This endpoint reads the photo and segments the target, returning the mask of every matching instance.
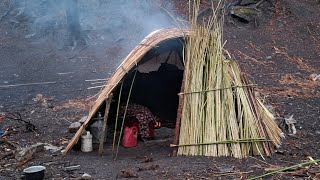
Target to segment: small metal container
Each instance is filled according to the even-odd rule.
[[[43,166],[31,166],[29,167],[24,169],[23,171],[25,174],[25,179],[28,180],[43,180],[44,178],[46,168]]]

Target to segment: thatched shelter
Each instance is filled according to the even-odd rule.
[[[129,101],[147,106],[152,112],[162,120],[173,123],[176,129],[173,145],[177,153],[183,155],[232,156],[239,158],[246,157],[250,154],[259,155],[271,155],[275,148],[280,145],[281,131],[273,121],[273,117],[255,95],[252,85],[241,73],[237,63],[224,57],[222,51],[221,34],[217,23],[215,32],[208,28],[193,27],[192,31],[177,29],[161,29],[150,34],[126,57],[108,81],[92,107],[86,120],[65,149],[66,154],[79,139],[86,128],[99,111],[104,113],[106,119],[116,120],[115,113],[111,113],[117,106],[117,99],[119,95],[128,97]],[[125,79],[129,79],[128,83],[121,84]]]
[[[143,85],[138,85],[140,90],[136,95],[132,97],[135,101],[143,100],[145,104],[151,103],[151,110],[155,111],[159,111],[157,115],[163,117],[170,113],[169,117],[165,117],[161,119],[175,120],[178,100],[178,94],[180,91],[182,76],[184,66],[182,61],[183,51],[183,46],[184,38],[189,35],[190,31],[178,29],[162,29],[153,32],[150,34],[135,48],[131,52],[122,62],[108,81],[93,105],[85,122],[81,127],[67,146],[65,153],[67,153],[79,139],[82,133],[99,110],[105,103],[112,92],[116,91],[119,86],[119,82],[123,80],[124,77],[132,75],[133,70],[137,69],[138,73],[145,74],[163,70],[162,75],[166,76],[166,79],[171,81],[171,85],[177,83],[174,87],[170,86],[162,77],[162,83],[166,87],[156,87],[162,85],[157,82],[153,82],[151,86],[148,87]],[[166,96],[167,98],[160,97],[164,94],[155,94],[159,91],[167,91]],[[165,113],[159,112],[167,109],[175,110],[174,114],[169,112]],[[165,100],[163,106],[153,99],[161,100]],[[158,79],[155,76],[161,76],[161,73],[159,74],[152,77]],[[146,97],[146,93],[150,93],[148,97]],[[165,65],[171,66],[166,69]],[[143,98],[139,98],[139,96],[143,96]],[[176,67],[172,69],[173,66]],[[167,70],[171,68],[171,70]]]

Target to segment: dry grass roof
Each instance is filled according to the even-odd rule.
[[[185,30],[175,28],[171,29],[163,29],[157,30],[151,33],[140,42],[122,62],[108,81],[93,105],[90,110],[86,120],[74,136],[66,148],[64,152],[66,154],[80,138],[82,133],[85,129],[90,121],[96,114],[100,107],[113,91],[117,86],[118,84],[131,69],[138,65],[140,61],[146,54],[150,50],[155,47],[159,44],[166,41],[173,39],[186,37],[190,34],[190,30]]]

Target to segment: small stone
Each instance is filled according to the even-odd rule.
[[[66,171],[72,171],[79,170],[80,169],[80,165],[74,165],[76,166],[72,166],[64,167],[65,172]]]
[[[28,39],[36,35],[35,34],[34,32],[33,34],[29,34],[24,37],[27,39]]]
[[[33,98],[33,101],[38,102],[43,102],[44,96],[41,94],[37,94],[35,98]]]
[[[92,176],[86,173],[84,173],[81,177],[80,179],[83,180],[88,180],[92,179]]]
[[[81,126],[81,123],[79,122],[75,122],[71,124],[70,125],[68,129],[69,134],[70,133],[74,133],[78,131],[78,130]]]
[[[78,122],[82,124],[86,121],[87,117],[88,116],[85,116],[81,118]]]
[[[48,108],[53,109],[54,107],[52,103],[50,102],[48,102],[47,105]]]
[[[51,151],[53,153],[57,152],[63,149],[63,146],[58,147],[50,144],[48,144],[44,146],[44,149],[47,150]]]
[[[220,168],[219,166],[219,170],[221,173],[225,173],[234,172],[234,168],[232,167],[222,167]]]
[[[314,81],[318,81],[316,80],[320,79],[320,74],[314,74],[314,73],[310,75],[310,78]]]
[[[278,22],[278,27],[281,28],[285,25],[281,22]]]
[[[266,58],[267,60],[271,60],[272,58],[272,56],[267,56]]]
[[[43,99],[41,105],[46,108],[48,108],[48,103],[46,99]]]

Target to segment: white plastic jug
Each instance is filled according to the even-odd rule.
[[[92,147],[92,136],[89,131],[86,131],[86,134],[82,135],[81,138],[81,151],[84,152],[91,152],[93,148]]]

